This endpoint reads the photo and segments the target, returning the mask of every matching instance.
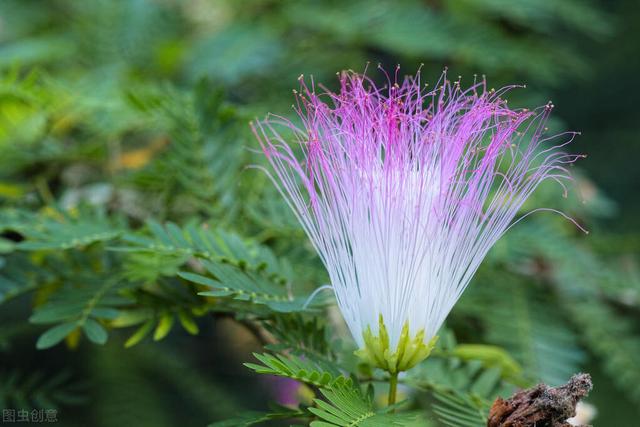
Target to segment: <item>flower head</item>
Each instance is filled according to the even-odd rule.
[[[569,176],[566,166],[580,157],[555,150],[573,140],[573,132],[560,145],[546,144],[551,138],[542,136],[552,104],[533,110],[509,108],[502,96],[511,86],[497,91],[487,89],[484,80],[465,89],[443,76],[433,91],[420,84],[420,74],[398,83],[378,88],[368,77],[350,72],[340,74],[340,90],[336,93],[307,84],[302,80],[296,108],[303,126],[273,114],[252,127],[272,168],[269,173],[303,227],[327,269],[337,302],[364,358],[391,372],[408,369],[428,355],[440,327],[489,250],[510,226],[526,199],[542,181],[549,178],[561,182]],[[285,137],[281,129],[286,129],[290,136]]]

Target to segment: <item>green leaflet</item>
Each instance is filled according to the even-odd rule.
[[[320,390],[326,400],[316,399],[314,401],[318,407],[310,407],[309,411],[319,417],[322,421],[313,421],[309,426],[316,427],[350,426],[355,427],[376,427],[405,426],[416,417],[412,414],[397,414],[387,413],[383,410],[376,410],[370,400],[357,389],[345,384]]]

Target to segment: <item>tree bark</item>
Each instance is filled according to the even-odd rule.
[[[575,416],[575,408],[577,403],[588,394],[592,387],[592,382],[589,374],[582,373],[573,375],[567,384],[557,387],[550,387],[542,383],[529,389],[519,391],[507,400],[497,398],[491,408],[487,424],[488,427],[574,427],[567,423],[567,419]]]

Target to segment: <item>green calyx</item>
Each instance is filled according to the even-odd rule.
[[[409,325],[407,321],[403,326],[398,344],[394,352],[389,345],[389,336],[381,314],[379,320],[379,336],[374,336],[371,330],[370,326],[363,332],[363,336],[365,344],[364,348],[358,350],[354,353],[367,363],[393,374],[398,372],[405,371],[411,368],[428,357],[438,340],[438,336],[434,336],[428,343],[424,344],[424,329],[419,330],[412,339],[409,330]]]

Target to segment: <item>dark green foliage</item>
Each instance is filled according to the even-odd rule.
[[[151,119],[153,126],[165,131],[170,141],[168,146],[156,160],[128,178],[137,187],[146,191],[153,197],[163,201],[159,213],[172,216],[186,212],[203,212],[210,216],[219,218],[231,215],[236,207],[235,185],[243,159],[236,124],[238,117],[233,108],[225,103],[222,91],[203,79],[194,88],[193,93],[184,93],[170,87],[163,90],[155,89],[129,93],[129,99],[134,106]]]
[[[13,254],[10,256],[0,257],[0,304],[10,299],[34,290],[38,285],[38,278],[41,278],[41,271],[30,263],[27,257],[22,254]],[[12,248],[15,245],[11,244]]]
[[[535,380],[541,380],[552,385],[560,385],[578,370],[584,359],[584,351],[579,347],[577,335],[568,323],[566,317],[557,312],[552,299],[541,291],[541,287],[534,284],[529,284],[519,275],[498,273],[491,276],[491,287],[487,286],[470,289],[459,310],[485,318],[486,338],[489,342],[503,346],[523,365],[525,372]],[[492,310],[486,312],[486,306],[493,306]]]
[[[72,381],[68,373],[63,372],[48,376],[43,373],[35,372],[27,374],[15,371],[10,373],[0,373],[0,408],[20,408],[24,409],[43,408],[53,409],[61,406],[76,405],[86,402],[83,387]]]
[[[91,341],[98,344],[104,344],[107,339],[107,330],[101,325],[100,320],[113,320],[120,314],[119,308],[131,304],[132,300],[125,298],[121,296],[115,280],[104,279],[100,281],[87,277],[80,281],[78,286],[64,286],[52,294],[46,303],[36,309],[30,319],[32,323],[57,324],[41,335],[36,344],[38,348],[43,349],[55,345],[77,329],[81,329],[87,338]]]
[[[294,314],[290,316],[279,316],[273,319],[272,323],[268,323],[264,325],[267,330],[276,337],[277,343],[269,345],[267,348],[278,351],[284,351],[288,350],[298,354],[310,354],[317,358],[331,359],[333,355],[328,334],[329,328],[315,316],[310,319],[305,319],[301,314]]]
[[[230,419],[210,424],[209,427],[246,427],[280,419],[287,420],[307,415],[303,410],[292,409],[282,406],[278,406],[270,412],[264,412],[246,411],[240,416]]]

